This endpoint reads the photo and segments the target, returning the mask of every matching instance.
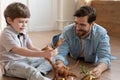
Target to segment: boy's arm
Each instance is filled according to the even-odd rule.
[[[16,54],[17,54],[28,57],[48,57],[49,58],[56,55],[57,51],[53,50],[54,51],[36,51],[25,48],[22,48],[17,46],[13,48],[12,49],[11,51],[15,53]]]
[[[36,47],[31,43],[30,45],[29,43],[28,47],[27,45],[28,49],[36,51],[42,51],[40,49]]]

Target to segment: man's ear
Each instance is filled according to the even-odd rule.
[[[94,20],[93,22],[89,24],[92,26],[92,28],[95,22]]]
[[[8,24],[11,24],[12,23],[12,19],[9,17],[7,17],[6,20]]]

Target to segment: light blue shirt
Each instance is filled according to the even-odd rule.
[[[108,34],[107,36],[107,31],[102,27],[99,25],[95,23],[88,37],[85,39],[84,44],[84,56],[85,62],[91,62],[96,63],[103,62],[107,64],[108,66],[109,67],[110,67],[111,57],[111,52],[109,40],[110,40]],[[64,27],[64,29],[60,37],[60,38],[64,38],[65,40],[58,48],[58,56],[57,54],[56,59],[59,59],[63,61],[65,65],[66,64],[67,65],[68,64],[67,57],[68,53],[69,53],[71,54],[69,55],[75,59],[77,59],[79,57],[81,48],[81,40],[77,35],[75,29],[74,24],[70,24],[70,25]]]

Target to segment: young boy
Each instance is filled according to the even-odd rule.
[[[42,51],[35,47],[33,45],[29,37],[25,31],[25,29],[29,20],[30,16],[30,14],[29,10],[27,6],[21,3],[17,2],[13,3],[10,3],[12,4],[8,5],[4,12],[4,16],[7,24],[7,26],[2,32],[0,38],[0,51],[1,57],[0,59],[4,62],[5,66],[5,75],[15,77],[23,78],[29,80],[51,80],[48,78],[43,76],[42,74],[47,74],[45,73],[51,69],[51,67],[48,62],[43,58],[45,57],[50,58],[56,55],[57,54],[57,50],[49,51]],[[31,58],[26,58],[28,57],[33,57]]]

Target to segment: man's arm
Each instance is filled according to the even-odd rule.
[[[109,36],[105,33],[103,34],[102,34],[99,40],[99,45],[97,50],[98,56],[98,63],[96,67],[92,70],[92,72],[95,76],[96,78],[101,76],[102,72],[103,72],[109,68],[110,68],[111,62],[111,52],[109,40]]]
[[[31,50],[27,48],[24,48],[17,46],[14,47],[10,50],[16,54],[18,54],[22,56],[31,57],[45,57],[49,58],[53,56],[57,55],[57,50],[47,51],[37,51]]]
[[[91,73],[93,73],[93,75],[97,78],[101,76],[102,72],[103,72],[108,69],[107,63],[106,65],[104,62],[100,62],[97,66],[98,67],[95,67],[92,71],[91,69]]]

